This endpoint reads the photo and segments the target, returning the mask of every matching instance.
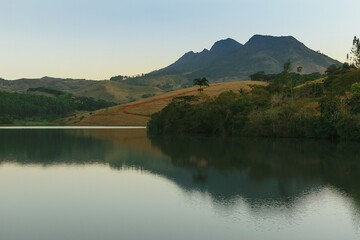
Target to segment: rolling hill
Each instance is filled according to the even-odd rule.
[[[115,126],[119,125],[124,126],[145,126],[149,120],[152,114],[161,110],[173,100],[176,97],[193,95],[197,95],[199,94],[196,87],[191,87],[185,89],[177,90],[162,94],[158,96],[151,97],[146,99],[118,106],[111,107],[106,109],[102,109],[94,112],[77,113],[79,114],[60,120],[61,123],[66,125],[89,126],[95,126],[99,125],[108,126]],[[239,81],[235,82],[217,83],[212,84],[205,90],[205,94],[211,97],[216,96],[222,92],[231,90],[235,91],[239,91],[241,88],[245,90],[250,90],[252,85],[265,85],[268,83],[255,81]]]
[[[66,79],[45,77],[40,79],[30,79],[8,80],[0,80],[0,91],[26,93],[29,89],[42,87],[61,91],[73,94],[73,95],[78,96],[92,97],[96,99],[100,99],[121,104],[126,103],[152,95],[163,93],[164,89],[160,88],[164,85],[152,86],[148,84],[137,84],[135,82],[129,85],[130,81],[122,81],[120,82],[104,80],[100,81],[90,80]]]

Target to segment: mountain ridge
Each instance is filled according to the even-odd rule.
[[[292,36],[276,36],[256,34],[247,41],[244,45],[231,38],[224,39],[216,42],[209,50],[205,49],[201,52],[197,53],[190,51],[185,54],[172,64],[160,70],[153,72],[153,74],[163,74],[174,73],[186,75],[189,79],[201,76],[205,76],[212,80],[217,80],[227,78],[247,79],[250,74],[259,71],[264,71],[268,73],[277,73],[281,71],[284,63],[290,59],[295,68],[301,66],[304,73],[310,73],[317,72],[324,73],[327,67],[333,64],[340,64],[342,63],[325,55],[308,48],[305,44],[301,42]]]

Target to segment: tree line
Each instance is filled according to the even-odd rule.
[[[38,119],[52,119],[60,117],[64,117],[72,113],[77,110],[92,111],[103,108],[114,106],[115,103],[102,100],[97,100],[90,97],[78,97],[56,90],[41,88],[36,89],[30,89],[29,93],[18,93],[0,92],[0,123],[5,124],[11,124],[14,120]],[[37,91],[40,92],[50,93],[54,96],[45,96],[32,93]]]

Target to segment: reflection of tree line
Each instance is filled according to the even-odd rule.
[[[360,182],[360,151],[359,144],[353,143],[336,144],[323,141],[276,139],[222,139],[195,137],[174,138],[158,137],[151,137],[151,144],[161,149],[165,156],[154,155],[127,147],[109,139],[103,140],[88,133],[84,134],[79,130],[74,131],[52,130],[2,130],[0,134],[0,163],[6,161],[12,161],[23,164],[40,164],[44,165],[59,164],[76,164],[99,163],[107,164],[114,169],[122,169],[128,167],[145,170],[165,177],[172,180],[179,186],[187,190],[207,191],[212,197],[220,199],[230,199],[239,195],[252,200],[289,199],[300,194],[305,190],[325,184],[331,184],[351,195],[360,204],[360,190],[357,186]]]
[[[38,164],[47,165],[61,163],[75,163],[82,164],[96,162],[101,160],[105,154],[106,150],[106,143],[89,137],[75,137],[63,130],[2,130],[0,133],[0,162],[8,161],[12,161],[23,164]]]
[[[327,141],[311,140],[267,139],[246,138],[238,139],[224,139],[200,137],[184,137],[180,138],[152,137],[152,143],[156,146],[162,149],[165,154],[171,157],[173,163],[179,166],[196,169],[194,177],[195,180],[208,181],[210,176],[206,175],[214,170],[227,174],[233,173],[235,171],[244,173],[251,181],[256,182],[273,178],[277,178],[279,194],[287,195],[286,189],[291,188],[291,181],[300,182],[308,182],[310,185],[316,182],[333,185],[350,194],[356,196],[360,201],[360,190],[358,186],[360,182],[360,144],[348,142],[336,144]]]
[[[135,138],[129,131],[113,130],[112,135],[109,134],[109,138],[106,138],[103,134],[99,134],[99,130],[47,130],[0,130],[0,163],[9,162],[13,162],[23,164],[38,164],[45,165],[68,164],[87,164],[100,163],[107,164],[114,169],[132,168],[150,170],[156,166],[164,158],[156,156],[154,157],[141,150],[146,142],[146,130],[141,137],[138,132]],[[133,148],[137,140],[141,143],[140,152]],[[131,147],[126,146],[126,142],[131,138]],[[124,139],[124,144],[118,139]],[[119,138],[113,131],[121,136]]]

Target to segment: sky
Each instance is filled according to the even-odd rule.
[[[209,49],[214,42],[230,37],[244,44],[255,34],[279,36],[293,36],[310,48],[341,61],[345,61],[346,55],[351,49],[353,36],[360,36],[359,0],[210,0],[7,0],[0,0],[0,77],[9,80],[21,78],[37,78],[45,76],[102,80],[117,75],[133,75],[150,72],[167,66],[189,51],[199,52],[205,48]]]

